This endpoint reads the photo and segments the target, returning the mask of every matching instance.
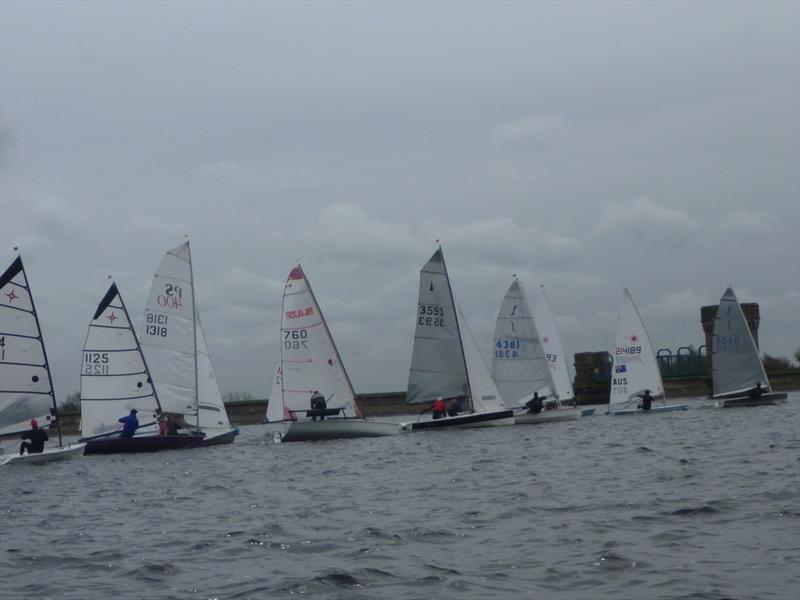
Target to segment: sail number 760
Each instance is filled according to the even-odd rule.
[[[308,347],[307,341],[308,333],[305,329],[301,329],[297,330],[284,330],[284,348],[290,350],[297,350],[301,348],[307,349]]]

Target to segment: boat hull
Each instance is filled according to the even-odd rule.
[[[433,419],[421,421],[404,423],[400,425],[402,429],[408,431],[417,431],[431,429],[454,428],[470,428],[494,426],[511,425],[514,423],[514,414],[513,410],[506,410],[466,414],[453,417],[449,417],[433,420]]]
[[[238,427],[218,433],[211,433],[207,431],[205,436],[201,445],[203,447],[219,445],[230,444],[234,442],[236,437],[239,433]]]
[[[301,441],[315,441],[367,437],[380,437],[399,434],[399,424],[358,419],[340,419],[332,418],[318,421],[296,421],[288,423],[279,440],[284,442]]]
[[[561,408],[559,409],[542,410],[541,412],[534,414],[526,411],[524,412],[515,413],[514,418],[514,423],[519,425],[522,424],[536,424],[575,420],[581,418],[583,410],[575,408]]]
[[[787,398],[787,393],[770,393],[762,395],[757,399],[746,396],[728,398],[720,399],[715,402],[715,407],[720,408],[750,407],[761,406],[769,406],[778,404]]]
[[[621,416],[637,414],[671,412],[689,409],[687,404],[677,404],[675,405],[653,406],[648,412],[640,408],[611,411],[607,413],[616,416]]]
[[[163,436],[156,435],[128,438],[110,438],[90,440],[86,441],[85,455],[100,454],[133,453],[140,453],[199,447],[203,445],[204,436],[198,435],[169,435]]]
[[[595,414],[596,408],[588,408],[584,409],[581,409],[581,416],[584,417],[588,416],[592,416]]]
[[[0,466],[8,464],[41,464],[78,457],[83,455],[86,444],[82,443],[78,443],[60,447],[47,448],[41,453],[26,454],[22,455],[16,454],[5,456],[0,459]]]

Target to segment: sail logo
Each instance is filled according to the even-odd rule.
[[[294,310],[286,311],[285,314],[286,318],[290,319],[301,318],[307,316],[313,315],[314,311],[312,306],[308,306],[307,308],[303,309]]]

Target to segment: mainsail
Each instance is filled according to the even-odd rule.
[[[136,432],[155,432],[155,423],[160,412],[160,405],[141,348],[124,303],[116,285],[112,283],[109,289],[100,302],[89,325],[85,342],[81,370],[81,433],[84,438],[115,431],[119,426],[118,419],[128,414],[131,409],[137,409],[142,428]]]
[[[230,425],[215,376],[196,304],[190,247],[188,241],[166,253],[155,275],[145,310],[145,318],[140,330],[141,342],[157,386],[164,411],[183,415],[187,423],[201,430],[212,428],[230,429]]]
[[[534,312],[534,322],[544,349],[546,361],[550,369],[555,392],[561,402],[574,399],[574,393],[568,366],[545,291],[541,285],[542,296]]]
[[[346,416],[361,416],[355,393],[324,318],[310,285],[301,266],[297,265],[290,272],[284,290],[281,327],[281,359],[273,386],[268,407],[268,420],[273,421],[295,418],[295,411],[310,409],[310,397],[316,390],[325,396],[328,408],[343,408]]]
[[[528,306],[522,286],[515,278],[505,296],[496,321],[492,365],[492,376],[505,401],[513,406],[530,397],[535,392],[548,388],[555,393],[550,371],[540,337]]]
[[[49,365],[36,311],[21,257],[18,256],[0,277],[0,436],[15,434],[30,429],[30,420],[35,417],[44,427],[55,413],[56,406]]]
[[[770,385],[759,356],[757,347],[742,310],[732,289],[728,287],[722,297],[715,318],[712,347],[713,381],[713,396],[720,396],[746,392],[761,382],[764,392],[770,392]]]
[[[470,396],[466,362],[457,320],[455,307],[442,251],[439,247],[421,271],[416,327],[406,401],[411,404],[428,403],[439,397],[446,399]]]
[[[612,369],[612,379],[610,399],[610,406],[618,406],[630,402],[639,402],[637,395],[648,389],[653,397],[658,397],[664,394],[662,379],[655,354],[644,324],[626,287],[624,292],[622,305],[618,317],[618,323]]]

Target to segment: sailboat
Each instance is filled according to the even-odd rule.
[[[159,435],[158,422],[163,417],[161,404],[140,344],[130,320],[129,313],[113,280],[108,290],[101,300],[90,322],[85,340],[81,373],[81,432],[86,445],[85,454],[100,454],[146,452],[200,446],[204,441],[202,435]],[[140,425],[132,438],[120,438],[119,433],[120,426],[118,419],[129,414],[132,409],[136,409]]]
[[[438,399],[462,404],[469,412],[436,419],[422,419],[422,412],[418,421],[402,424],[403,429],[414,430],[453,427],[478,427],[514,424],[514,411],[505,407],[502,397],[490,375],[460,308],[455,304],[441,247],[440,246],[421,270],[416,327],[406,401],[410,405],[429,404]]]
[[[188,429],[205,435],[203,446],[232,443],[239,429],[231,427],[218,385],[197,306],[189,240],[166,253],[156,272],[145,309],[145,318],[141,325],[139,337],[165,412],[183,419]]]
[[[324,316],[302,267],[298,264],[290,272],[285,285],[282,308],[280,361],[274,378],[267,409],[267,422],[283,422],[284,428],[275,441],[302,441],[362,437],[376,437],[396,434],[400,432],[398,424],[365,420],[362,416],[353,387],[341,359]],[[316,391],[325,398],[325,408],[312,407],[309,400]]]
[[[714,406],[723,408],[747,406],[771,405],[788,397],[786,393],[776,393],[772,391],[752,334],[733,290],[728,287],[722,297],[715,317],[712,348],[712,365],[713,397],[718,399]],[[759,384],[761,389],[760,394],[753,391]]]
[[[623,301],[618,317],[615,351],[613,356],[611,389],[609,405],[609,413],[613,415],[642,414],[646,412],[663,412],[688,409],[686,404],[667,405],[663,400],[665,396],[663,384],[655,353],[644,324],[629,292],[626,287],[623,296]],[[662,398],[662,405],[653,405],[649,411],[645,411],[639,408],[641,397],[648,390],[653,398]]]
[[[547,357],[535,323],[528,306],[523,287],[515,277],[504,298],[497,318],[494,336],[494,350],[492,364],[492,376],[505,402],[515,408],[515,424],[527,424],[571,420],[581,418],[581,410],[576,408],[561,408]],[[548,392],[555,397],[547,402],[546,409],[536,413],[529,412],[524,406],[533,396],[535,391],[543,398],[549,398]]]
[[[64,445],[59,420],[49,364],[37,314],[21,257],[17,257],[0,277],[0,438],[19,438],[20,434],[31,429],[31,419],[36,419],[42,426],[55,424],[58,432],[58,447],[45,447],[44,452],[20,455],[15,447],[12,454],[0,457],[0,464],[38,464],[82,455],[85,445],[80,443]]]

